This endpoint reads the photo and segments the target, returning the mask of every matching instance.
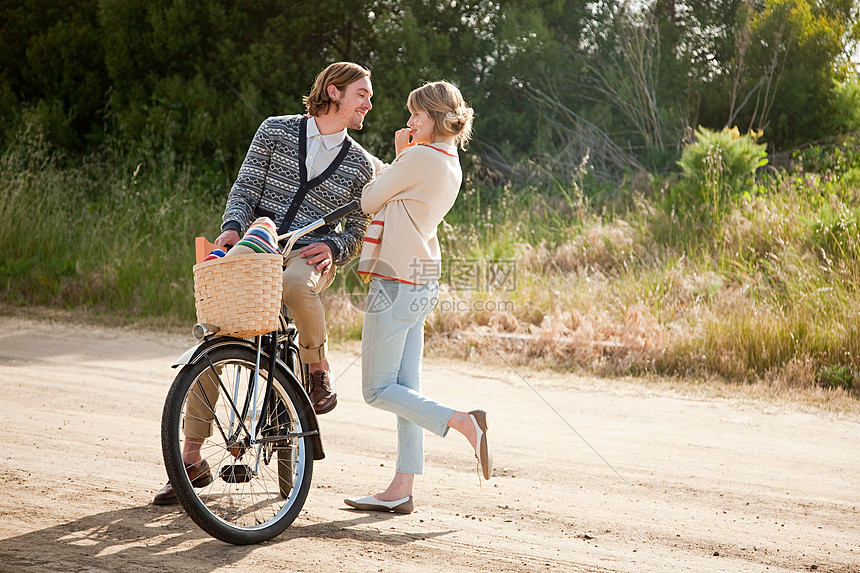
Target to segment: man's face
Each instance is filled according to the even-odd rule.
[[[373,92],[370,79],[366,76],[346,86],[344,90],[340,91],[335,88],[333,95],[330,91],[330,96],[334,105],[334,116],[339,119],[345,128],[358,130],[362,129],[365,116],[372,108],[371,99]]]

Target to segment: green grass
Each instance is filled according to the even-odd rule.
[[[653,373],[744,382],[768,380],[790,385],[858,391],[860,363],[860,246],[857,222],[860,212],[859,166],[842,162],[839,169],[815,173],[769,169],[754,182],[721,198],[719,204],[696,205],[689,194],[672,192],[674,185],[690,185],[689,181],[640,177],[637,184],[607,192],[578,174],[567,185],[555,180],[522,187],[492,187],[467,179],[459,201],[438,231],[444,254],[457,273],[448,273],[441,303],[428,322],[429,347],[457,355],[473,351],[502,352],[509,360],[607,374]],[[216,237],[230,181],[179,165],[170,155],[119,151],[75,162],[56,157],[38,134],[26,133],[0,159],[0,301],[6,304],[77,309],[134,320],[193,321],[193,237]],[[325,296],[332,340],[359,338],[363,315],[348,297],[355,289],[354,278],[344,272]],[[476,269],[480,279],[468,284],[466,269]]]
[[[37,138],[7,152],[0,161],[3,182],[0,186],[0,217],[5,223],[0,229],[0,246],[5,254],[0,264],[0,292],[6,303],[92,309],[96,312],[122,313],[131,318],[156,317],[193,317],[192,266],[194,259],[193,238],[197,235],[218,233],[223,191],[207,187],[201,178],[174,166],[169,157],[138,161],[132,156],[120,160],[110,157],[91,158],[81,164],[61,167],[59,162]]]

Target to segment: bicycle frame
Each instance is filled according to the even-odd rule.
[[[208,354],[215,349],[230,345],[239,345],[252,349],[256,354],[253,385],[250,391],[254,393],[253,397],[249,394],[244,402],[256,404],[255,396],[259,389],[259,381],[257,377],[263,360],[268,360],[268,372],[261,411],[267,408],[276,369],[280,369],[295,386],[302,401],[301,407],[309,413],[310,427],[304,434],[310,435],[313,446],[313,460],[319,460],[325,457],[318,425],[318,421],[306,389],[286,360],[290,352],[298,357],[295,326],[282,311],[279,330],[247,339],[219,335],[217,326],[198,323],[194,325],[193,334],[200,342],[183,353],[173,364],[174,368],[196,363],[208,358]],[[306,226],[291,232],[278,236],[278,243],[286,241],[281,250],[285,258],[301,237],[321,227],[332,223],[358,209],[359,205],[355,200],[336,210]],[[277,441],[278,436],[259,437],[259,428],[242,428],[252,439],[252,444],[256,445],[268,441]],[[241,423],[247,413],[237,408],[238,396],[232,398],[231,408]],[[264,338],[268,343],[268,348],[264,349]],[[213,372],[216,378],[220,379],[217,372]],[[224,439],[229,441],[229,437],[225,435]]]
[[[319,460],[324,459],[325,455],[319,430],[318,421],[305,388],[296,375],[277,355],[262,347],[258,349],[256,342],[259,337],[252,339],[243,339],[225,336],[219,336],[210,338],[187,350],[174,364],[174,368],[196,363],[207,359],[208,354],[216,349],[232,345],[245,347],[260,353],[259,360],[268,360],[270,365],[274,355],[274,367],[282,371],[292,383],[302,401],[301,407],[306,410],[309,416],[310,426],[307,433],[312,434],[313,454],[313,460]],[[267,370],[273,375],[274,369],[270,366]],[[268,395],[270,387],[268,379],[266,390]],[[231,407],[235,408],[235,404]]]

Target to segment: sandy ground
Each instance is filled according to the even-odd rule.
[[[452,433],[447,439],[427,435],[427,473],[417,481],[415,513],[407,516],[353,512],[342,504],[343,497],[370,493],[387,484],[393,472],[394,418],[361,402],[357,347],[338,348],[333,358],[341,405],[320,420],[327,457],[315,465],[313,486],[301,516],[283,536],[260,546],[235,547],[207,537],[177,508],[148,504],[165,479],[158,440],[162,402],[175,373],[170,364],[193,341],[188,337],[0,316],[0,424],[5,445],[0,456],[0,572],[86,571],[532,571],[657,572],[860,571],[860,419],[768,401],[702,397],[639,381],[608,381],[512,369],[503,364],[481,365],[437,359],[424,360],[425,390],[434,397],[466,410],[480,406],[489,412],[497,463],[494,479],[481,484],[467,442]]]

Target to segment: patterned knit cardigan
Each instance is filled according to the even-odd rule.
[[[355,199],[360,201],[362,189],[375,175],[371,155],[348,135],[340,153],[328,168],[312,180],[308,182],[305,163],[306,151],[306,118],[300,115],[271,117],[265,120],[258,129],[228,197],[221,230],[233,229],[242,235],[257,217],[271,217],[281,234],[300,228],[319,219],[323,215]],[[370,219],[359,210],[344,219],[341,232],[336,226],[324,226],[305,236],[300,244],[323,241],[331,247],[335,265],[342,266],[359,253]]]

